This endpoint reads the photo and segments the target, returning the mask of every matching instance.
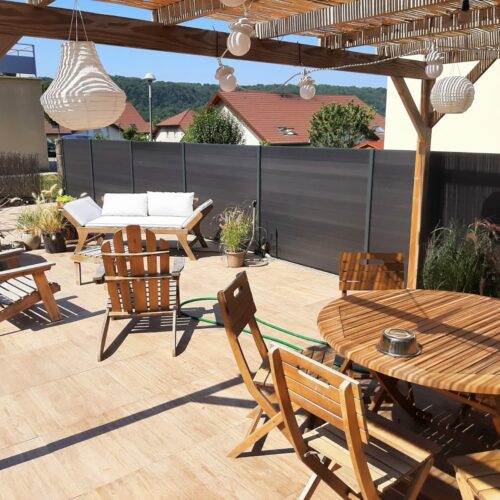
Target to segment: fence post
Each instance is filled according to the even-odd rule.
[[[372,204],[373,184],[373,180],[375,161],[375,151],[376,150],[372,149],[369,151],[368,168],[367,190],[366,199],[365,222],[364,233],[364,245],[363,252],[370,252],[370,242],[371,222]]]
[[[181,154],[182,170],[183,180],[184,192],[187,192],[187,177],[186,166],[185,147],[185,143],[181,143]]]
[[[90,159],[91,175],[92,193],[92,197],[95,201],[96,195],[95,187],[94,170],[93,159],[92,140],[90,139],[88,140],[89,144]]]
[[[259,244],[261,241],[261,166],[262,146],[259,144],[257,154],[257,191],[256,195],[257,207],[257,230]]]
[[[135,178],[133,154],[133,141],[129,141],[130,143],[130,169],[131,181],[132,193],[135,193]]]

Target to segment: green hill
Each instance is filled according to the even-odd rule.
[[[157,121],[167,118],[188,108],[197,110],[206,105],[210,98],[218,89],[218,84],[181,83],[158,81],[153,84],[153,120]],[[347,86],[317,85],[317,94],[355,95],[374,108],[381,114],[385,115],[386,88],[379,88]],[[124,90],[128,98],[147,121],[148,118],[148,94],[147,85],[140,78],[119,76],[112,76],[113,80]],[[298,93],[298,87],[293,85],[284,86],[279,84],[259,85],[246,86],[240,90],[250,91]],[[50,82],[50,78],[43,78],[45,87]]]

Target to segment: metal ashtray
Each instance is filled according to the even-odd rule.
[[[402,358],[410,358],[419,355],[422,351],[422,347],[417,341],[415,332],[400,328],[390,328],[384,330],[379,343],[376,347],[379,352],[395,357]]]

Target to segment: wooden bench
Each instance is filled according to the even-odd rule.
[[[59,321],[61,317],[58,306],[54,298],[54,293],[60,291],[60,286],[56,283],[49,283],[45,274],[49,270],[56,264],[45,262],[37,264],[0,271],[0,321],[7,320],[38,303],[42,301],[46,309],[48,315],[51,321]]]
[[[449,461],[455,468],[457,482],[463,499],[468,500],[480,499],[491,500],[500,498],[500,450],[489,451],[451,458]]]

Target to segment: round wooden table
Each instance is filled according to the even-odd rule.
[[[453,292],[421,290],[392,290],[356,293],[333,301],[323,308],[318,317],[318,327],[323,338],[338,352],[346,358],[363,366],[373,372],[395,401],[405,407],[409,402],[402,400],[394,390],[398,379],[444,391],[449,396],[494,415],[495,425],[500,433],[500,300],[492,298]],[[414,330],[423,349],[421,354],[412,358],[395,358],[378,352],[376,346],[384,329],[396,327]],[[461,393],[482,396],[465,399]]]

